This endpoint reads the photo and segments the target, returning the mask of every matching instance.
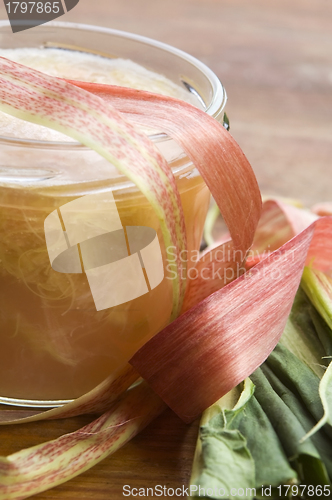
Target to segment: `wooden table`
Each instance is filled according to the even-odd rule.
[[[301,199],[308,206],[316,202],[331,200],[332,128],[332,3],[328,0],[278,0],[273,2],[265,0],[148,0],[100,0],[96,1],[80,0],[79,5],[62,20],[100,25],[133,32],[161,40],[185,50],[203,61],[215,71],[225,85],[229,98],[227,111],[231,119],[231,130],[252,163],[263,193]],[[34,497],[39,500],[57,499],[118,500],[123,498],[122,489],[125,484],[135,487],[151,487],[158,484],[170,487],[180,487],[188,484],[195,445],[198,422],[186,427],[171,411],[167,411],[122,449],[86,473],[63,485]],[[90,418],[82,417],[70,420],[0,428],[0,451],[1,455],[54,438],[84,425]],[[6,17],[2,3],[0,7],[1,18]]]

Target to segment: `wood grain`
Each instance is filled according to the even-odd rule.
[[[133,32],[154,38],[176,46],[199,58],[213,69],[225,85],[229,98],[227,110],[231,120],[232,133],[242,147],[252,164],[264,193],[301,199],[307,205],[320,201],[331,200],[332,126],[332,34],[331,26],[332,4],[329,0],[275,0],[170,0],[166,1],[146,0],[100,0],[96,2],[81,0],[79,5],[62,20],[100,25]],[[157,484],[178,487],[188,484],[198,423],[186,427],[170,410],[166,412],[117,453],[81,476],[55,489],[35,496],[39,500],[67,500],[76,498],[94,500],[117,500],[123,498],[122,489],[125,484],[135,487],[152,487]],[[2,455],[53,438],[87,423],[87,416],[69,420],[0,428],[0,451]],[[0,17],[5,18],[3,3],[0,7]]]

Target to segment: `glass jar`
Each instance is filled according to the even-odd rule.
[[[145,198],[131,182],[95,152],[78,143],[70,142],[51,142],[0,137],[0,402],[25,406],[55,406],[77,397],[92,389],[120,365],[128,361],[136,350],[168,323],[172,305],[171,281],[168,277],[159,223],[153,210]],[[185,88],[197,105],[218,120],[222,120],[227,95],[217,77],[203,64],[185,53],[161,43],[135,35],[97,27],[55,22],[13,35],[8,22],[0,22],[0,46],[4,48],[27,47],[56,47],[87,52],[112,58],[117,57],[130,59]],[[147,293],[115,300],[99,296],[99,306],[87,268],[73,269],[81,262],[84,249],[68,241],[70,216],[77,215],[72,228],[84,226],[87,216],[81,200],[106,200],[117,212],[117,233],[123,242],[123,228],[152,228],[146,244],[157,234],[162,261],[163,272],[159,280]],[[176,179],[184,210],[189,254],[199,249],[210,196],[206,185],[188,158],[177,144],[162,132],[149,136],[168,160]],[[107,234],[97,234],[99,248],[114,244]],[[125,256],[118,252],[113,261],[113,270]],[[130,245],[129,232],[126,237],[126,252]],[[98,263],[90,264],[89,270],[98,268]],[[93,250],[89,255],[90,260],[96,259],[95,255]],[[74,182],[69,173],[75,169]],[[66,243],[66,254],[60,246]],[[54,233],[61,239],[54,242]]]

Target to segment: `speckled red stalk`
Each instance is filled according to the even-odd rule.
[[[19,452],[4,458],[0,458],[0,500],[21,500],[27,498],[65,482],[87,470],[118,449],[144,428],[149,422],[163,411],[166,406],[162,401],[146,384],[142,383],[130,391],[118,402],[114,406],[111,411],[76,432],[65,435],[55,440]]]
[[[178,142],[199,171],[210,190],[228,227],[232,240],[233,251],[229,262],[224,266],[232,268],[237,264],[241,264],[245,259],[248,249],[251,247],[261,211],[261,197],[255,176],[249,163],[239,146],[221,124],[206,113],[187,103],[174,98],[152,94],[148,92],[99,84],[72,81],[70,82],[101,97],[112,104],[115,108],[124,113],[135,123],[160,129]],[[198,294],[197,285],[194,291],[186,293],[196,293],[201,299],[207,297],[211,293],[209,285],[205,280],[201,280]],[[220,288],[221,282],[216,286]]]
[[[62,132],[95,150],[116,166],[123,173],[136,184],[152,205],[159,219],[164,239],[166,250],[173,247],[176,253],[175,272],[181,266],[180,251],[186,249],[186,238],[183,211],[175,180],[169,165],[151,141],[120,114],[102,99],[62,80],[54,78],[1,57],[0,62],[0,110],[25,120],[34,122]],[[179,314],[185,290],[185,281],[179,271],[173,281],[173,319]],[[171,251],[170,262],[175,260]]]
[[[249,375],[264,362],[281,337],[306,263],[310,263],[318,269],[326,272],[331,266],[332,244],[332,217],[318,220],[255,266],[247,273],[204,300],[180,317],[141,348],[130,361],[133,365],[163,399],[184,421],[189,422],[199,416],[203,411]]]

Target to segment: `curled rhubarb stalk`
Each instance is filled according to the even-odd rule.
[[[324,273],[332,250],[332,219],[309,220],[305,216],[300,225],[297,217],[290,217],[290,230],[274,243],[274,251],[263,257],[248,272],[243,266],[253,241],[261,211],[261,200],[255,177],[248,162],[239,147],[222,126],[205,113],[188,104],[175,99],[121,88],[58,80],[0,58],[0,109],[15,116],[59,130],[95,150],[114,164],[137,185],[151,203],[159,218],[166,248],[171,247],[178,252],[174,270],[180,271],[180,253],[186,247],[184,221],[179,196],[173,176],[166,162],[146,137],[136,130],[121,114],[138,124],[156,127],[175,139],[193,161],[208,185],[227,224],[231,239],[206,252],[197,264],[197,279],[189,282],[186,293],[182,273],[176,272],[173,284],[173,322],[145,345],[132,357],[131,363],[168,405],[186,421],[190,421],[255,370],[268,356],[279,340],[286,323],[305,264],[316,258],[315,265]],[[35,482],[45,489],[66,480],[91,466],[113,450],[114,440],[120,443],[129,438],[165,406],[144,384],[142,389],[128,392],[111,411],[83,430],[45,445],[21,452],[0,460],[2,488],[0,498],[16,499],[31,496]],[[104,387],[96,389],[67,412],[98,408],[98,394],[104,396],[103,405],[114,381],[109,380]],[[124,367],[125,383],[119,374],[119,392],[138,374]],[[66,415],[64,408],[45,413],[49,416]],[[131,398],[141,390],[145,393],[132,402]],[[120,435],[127,425],[130,434]],[[73,456],[80,465],[75,470]],[[221,250],[226,251],[221,261],[219,255]],[[211,270],[216,273],[209,279]]]
[[[206,150],[200,145],[186,145],[186,127],[195,136],[202,134],[200,125],[207,128],[212,137],[217,128],[216,123],[207,125],[209,118],[191,105],[172,98],[156,96],[147,92],[88,83],[71,82],[100,96],[141,125],[151,125],[165,131],[179,143],[194,162],[208,186],[228,227],[232,240],[211,251],[209,265],[201,261],[197,264],[198,278],[188,286],[183,310],[189,310],[143,346],[130,361],[133,365],[167,403],[183,420],[188,422],[199,416],[201,412],[255,370],[264,361],[280,339],[296,293],[307,257],[318,243],[322,229],[321,221],[314,223],[317,217],[290,206],[284,206],[289,223],[288,233],[272,243],[272,249],[278,249],[253,267],[251,271],[236,279],[245,269],[236,267],[246,259],[246,245],[250,240],[252,227],[256,227],[259,213],[253,201],[242,203],[241,192],[255,191],[255,186],[249,182],[241,162],[241,157],[227,132],[218,132],[223,141],[215,140],[214,145],[222,168],[211,168],[212,154],[210,144]],[[214,265],[217,270],[217,279],[209,273]],[[281,241],[285,242],[296,233],[295,238],[279,248]],[[331,220],[326,222],[326,232],[330,231]],[[217,257],[221,250],[224,256],[220,262]],[[233,271],[232,277],[228,279],[225,272]],[[247,229],[243,230],[243,221],[248,221]],[[176,113],[176,120],[172,119],[171,109]],[[227,165],[234,169],[231,173]],[[235,258],[239,250],[240,258]]]
[[[221,396],[253,372],[265,359],[266,354],[281,337],[299,284],[305,264],[323,273],[331,272],[332,238],[332,217],[319,218],[308,212],[274,202],[268,202],[263,209],[262,222],[259,226],[255,243],[259,244],[263,232],[267,230],[266,220],[274,213],[273,221],[283,220],[282,225],[289,228],[274,243],[274,251],[263,255],[260,261],[248,272],[195,306],[148,342],[132,358],[131,363],[184,421],[191,421]],[[153,351],[153,359],[150,363],[146,361]],[[262,361],[254,366],[260,355]],[[270,237],[275,234],[272,226]],[[287,237],[293,238],[285,243]],[[196,394],[193,398],[187,395]]]
[[[133,357],[130,362],[175,412],[185,421],[189,422],[200,415],[202,411],[253,372],[267,357],[278,342],[284,329],[301,277],[305,262],[310,258],[311,250],[322,237],[327,250],[332,254],[332,219],[320,219],[256,265],[248,272],[212,295],[188,311],[145,344]]]
[[[2,58],[0,66],[0,109],[23,119],[42,124],[60,131],[91,147],[111,161],[123,172],[134,181],[150,201],[158,214],[165,233],[165,244],[174,242],[178,257],[185,246],[182,210],[173,176],[167,164],[146,137],[138,132],[111,106],[98,96],[93,96],[90,89],[82,90],[64,81],[53,78]],[[160,125],[178,140],[202,174],[216,199],[228,224],[233,239],[229,262],[224,266],[233,271],[234,266],[242,263],[252,242],[261,207],[260,195],[255,177],[247,160],[238,145],[219,123],[205,113],[176,99],[159,97],[146,93],[135,94],[134,102],[128,95],[128,89],[123,89],[122,104],[127,102],[132,112],[148,123],[152,118],[151,125]],[[179,272],[174,272],[174,309],[179,315],[184,287]],[[211,281],[207,288],[201,282],[198,289],[193,282],[187,309],[193,299],[197,302],[211,293]],[[221,288],[222,284],[218,278],[215,283],[215,289]],[[155,112],[151,118],[150,107],[145,105],[150,102]],[[186,123],[191,123],[186,133],[182,132]],[[194,128],[196,132],[193,141],[192,134]],[[116,88],[118,94],[122,89]]]
[[[78,475],[93,466],[118,449],[144,428],[147,424],[164,410],[166,404],[143,382],[123,395],[110,411],[91,423],[77,431],[63,436],[55,440],[17,452],[5,458],[0,457],[0,500],[17,500],[26,498],[56,486]]]
[[[172,173],[165,161],[150,141],[133,127],[112,107],[102,99],[63,81],[57,80],[4,59],[0,59],[0,109],[17,117],[59,130],[95,150],[109,160],[137,185],[150,202],[158,215],[163,232],[165,248],[176,248],[175,278],[173,282],[173,319],[181,310],[185,287],[181,279],[179,254],[186,249],[184,221],[179,196]],[[141,391],[134,405],[132,399],[131,392],[114,405],[111,411],[89,427],[51,443],[20,452],[0,460],[1,466],[0,498],[13,499],[24,498],[65,481],[92,466],[132,436],[158,413],[165,405],[145,387],[146,399]],[[249,164],[238,146],[212,118],[207,118],[215,129],[213,136],[216,146],[216,154],[210,155],[211,149],[205,143],[208,137],[205,131],[205,114],[201,112],[202,125],[196,120],[200,136],[195,138],[205,150],[205,160],[200,162],[200,170],[207,169],[204,162],[208,161],[215,178],[209,180],[211,186],[218,181],[223,184],[224,194],[219,200],[224,209],[237,248],[241,249],[241,262],[250,247],[260,212],[260,195],[254,175]],[[65,407],[31,415],[23,419],[17,419],[10,411],[8,420],[2,413],[2,423],[15,423],[50,418],[58,418],[86,412],[105,411],[138,375],[131,367],[124,367],[123,371],[111,377],[93,391]],[[187,139],[180,141],[186,151],[193,151],[195,163],[199,163],[199,151],[194,147],[188,130]],[[240,189],[232,171],[235,167],[242,182]],[[248,219],[248,210],[253,216]],[[173,111],[173,122],[177,119]],[[231,191],[235,195],[231,201]]]
[[[138,125],[151,126],[165,132],[178,142],[199,171],[210,190],[228,227],[234,248],[233,259],[239,262],[243,262],[252,243],[254,235],[261,213],[261,198],[256,179],[249,163],[239,146],[222,125],[206,113],[187,103],[175,98],[158,95],[143,91],[106,85],[71,81],[77,86],[101,97]]]
[[[196,265],[198,276],[204,268],[207,279],[191,280],[188,285],[182,312],[188,309],[241,274],[242,265],[252,244],[255,232],[261,213],[261,197],[255,176],[248,161],[238,145],[223,126],[206,113],[187,103],[171,97],[157,95],[143,91],[99,84],[71,81],[74,85],[100,96],[138,125],[151,126],[166,133],[178,142],[199,171],[210,190],[229,229],[230,239],[218,253],[223,253],[222,261],[210,256]]]

